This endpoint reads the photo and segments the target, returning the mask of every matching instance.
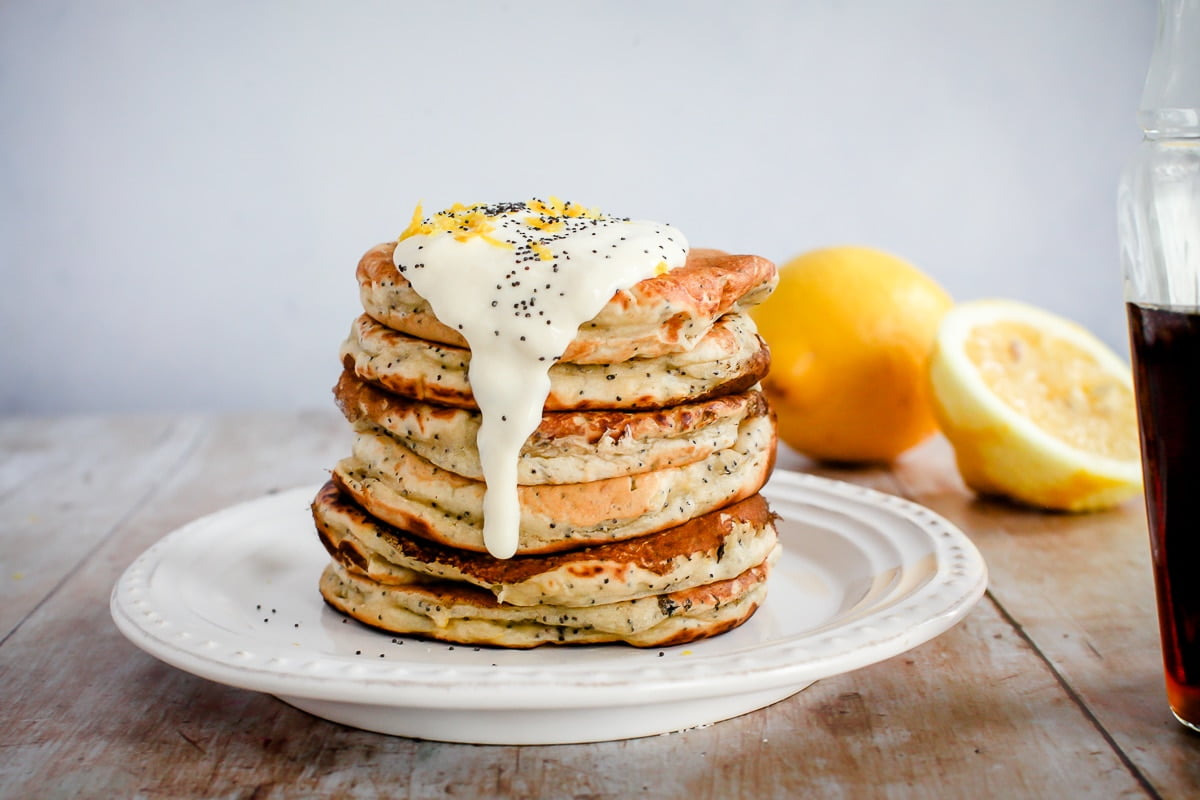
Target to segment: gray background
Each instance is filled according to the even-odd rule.
[[[505,3],[299,2],[70,2],[7,0],[0,13],[0,413],[326,407],[337,371],[336,350],[358,308],[352,269],[363,250],[402,231],[414,207],[556,195],[616,214],[672,222],[695,244],[759,253],[780,262],[813,247],[854,242],[891,250],[928,271],[959,301],[992,295],[1024,299],[1080,321],[1124,354],[1126,348],[1113,204],[1118,173],[1140,137],[1134,117],[1153,42],[1156,9],[1151,0],[914,1]]]

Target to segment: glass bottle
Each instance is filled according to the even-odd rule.
[[[1119,234],[1141,441],[1145,494],[1168,702],[1174,715],[1187,726],[1200,731],[1200,0],[1160,0],[1158,34],[1138,116],[1145,137],[1122,176],[1118,193]]]

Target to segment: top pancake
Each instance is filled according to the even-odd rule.
[[[725,314],[744,311],[766,299],[778,281],[775,264],[757,255],[734,255],[711,249],[692,249],[685,265],[618,291],[596,317],[582,325],[560,360],[578,364],[608,364],[687,351],[706,335],[716,320]],[[360,260],[357,271],[363,308],[369,316],[385,326],[417,338],[457,347],[467,346],[459,332],[441,324],[426,301],[397,270],[392,259],[395,241],[374,246]]]

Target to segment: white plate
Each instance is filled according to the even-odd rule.
[[[373,731],[443,741],[496,744],[566,743],[630,738],[684,729],[740,715],[786,698],[817,680],[893,657],[945,631],[967,613],[986,588],[986,567],[978,551],[962,533],[928,509],[900,498],[809,475],[777,470],[764,492],[779,515],[784,554],[772,573],[768,600],[746,625],[720,636],[683,646],[644,650],[624,646],[552,647],[516,651],[436,643],[390,635],[359,625],[326,607],[317,591],[317,578],[328,558],[316,536],[308,509],[317,487],[297,489],[238,505],[194,521],[164,537],[132,563],[114,587],[110,609],[117,626],[134,644],[171,665],[210,680],[271,694],[319,717]]]

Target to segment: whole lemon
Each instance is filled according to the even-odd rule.
[[[940,320],[954,302],[935,281],[902,258],[868,247],[842,246],[810,251],[781,266],[778,288],[768,300],[751,313],[772,354],[772,369],[762,384],[777,414],[780,439],[794,449],[815,459],[844,462],[889,461],[936,431],[927,377],[928,357]]]

